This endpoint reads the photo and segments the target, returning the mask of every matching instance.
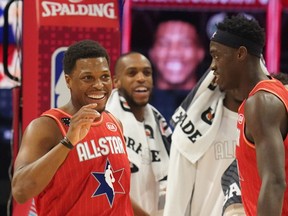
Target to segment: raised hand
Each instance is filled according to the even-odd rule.
[[[75,145],[81,140],[85,137],[90,129],[91,125],[95,120],[101,116],[101,114],[95,109],[97,105],[97,103],[93,103],[93,104],[86,105],[81,108],[77,113],[73,115],[70,122],[70,126],[66,136],[70,141],[73,145]]]

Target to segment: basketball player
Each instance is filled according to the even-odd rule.
[[[66,84],[70,91],[71,97],[69,102],[60,108],[48,110],[29,124],[23,136],[21,146],[15,162],[15,168],[12,183],[12,190],[13,196],[17,202],[23,203],[34,197],[36,207],[38,215],[133,215],[129,194],[130,186],[130,168],[126,150],[125,142],[119,122],[108,112],[104,110],[112,89],[112,81],[109,66],[109,58],[105,49],[95,41],[89,40],[84,40],[75,43],[68,48],[63,59]],[[107,171],[112,173],[114,180],[108,184],[105,180],[105,175]],[[113,183],[113,187],[108,186]]]
[[[131,166],[131,188],[130,192],[131,198],[149,214],[154,216],[161,214],[161,205],[164,206],[162,199],[160,187],[164,185],[165,181],[163,179],[168,175],[168,168],[171,130],[162,115],[153,107],[148,103],[153,88],[152,69],[149,60],[142,54],[134,52],[124,54],[118,58],[115,67],[115,72],[114,83],[115,87],[107,103],[107,109],[122,122],[124,134],[126,142],[128,155]]]
[[[221,182],[223,191],[225,196],[223,207],[223,216],[245,216],[245,213],[244,208],[242,204],[241,192],[239,179],[237,162],[235,159],[230,166],[227,169],[222,176]],[[282,73],[281,72],[276,74],[271,74],[272,77],[279,80],[287,89],[288,87],[288,74]]]
[[[212,58],[211,69],[213,69],[217,78],[217,83],[222,90],[228,90],[237,87],[240,94],[244,100],[238,111],[238,121],[237,126],[240,134],[239,144],[236,149],[236,156],[239,170],[239,174],[243,205],[247,216],[253,215],[270,216],[288,215],[288,191],[286,186],[288,179],[288,143],[287,132],[288,128],[287,123],[288,96],[287,91],[281,82],[263,74],[259,61],[265,41],[264,32],[256,20],[251,19],[238,15],[224,20],[217,25],[217,30],[211,38],[210,51]]]

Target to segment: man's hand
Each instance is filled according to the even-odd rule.
[[[73,145],[75,145],[87,135],[90,129],[91,125],[95,120],[96,119],[100,117],[101,115],[95,108],[97,107],[97,103],[93,103],[93,104],[86,105],[81,108],[77,113],[73,115],[70,122],[70,126],[66,136],[70,141]]]

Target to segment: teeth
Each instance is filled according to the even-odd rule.
[[[100,99],[104,97],[104,94],[100,95],[88,95],[89,98],[98,99]]]
[[[171,61],[173,62],[168,62],[166,65],[167,69],[172,70],[181,70],[182,68],[182,63],[178,61]]]
[[[139,91],[144,92],[142,91],[147,91],[147,88],[145,87],[139,87],[135,89],[135,91]]]

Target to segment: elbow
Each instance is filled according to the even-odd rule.
[[[284,195],[287,185],[286,182],[285,177],[281,178],[280,178],[273,182],[272,181],[272,185],[274,185],[274,188],[275,192],[279,192],[279,193]]]
[[[278,180],[277,183],[279,190],[283,191],[284,192],[285,192],[287,185],[285,176],[284,176]]]
[[[22,190],[18,190],[12,189],[12,194],[15,201],[20,204],[23,204],[29,200],[29,198],[27,198],[23,192],[20,191]]]
[[[12,179],[11,189],[13,198],[14,198],[16,202],[20,204],[24,204],[26,202],[31,198],[33,198],[28,195],[27,191],[23,185],[18,183],[17,182],[15,179]]]
[[[262,183],[262,187],[265,188],[271,193],[279,194],[279,196],[280,196],[284,195],[286,188],[287,187],[285,175],[273,175],[275,176],[270,176],[270,178],[263,178]]]

